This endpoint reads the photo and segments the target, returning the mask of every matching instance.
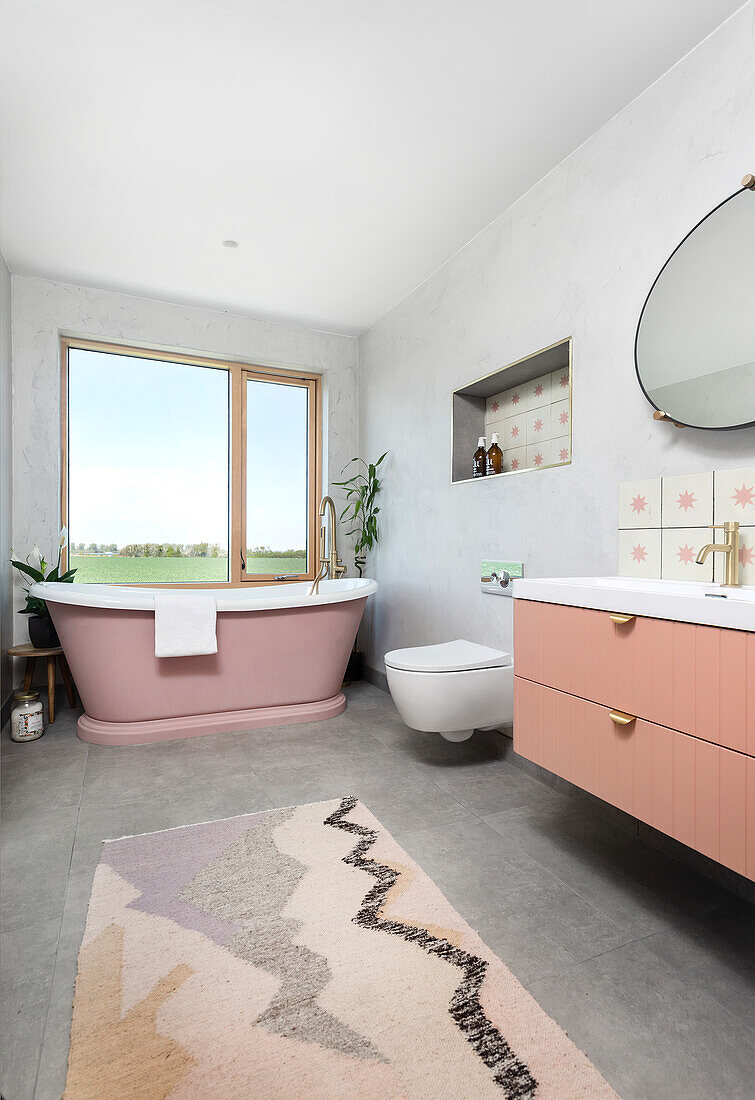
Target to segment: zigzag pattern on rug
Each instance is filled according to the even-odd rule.
[[[365,856],[378,837],[378,833],[346,818],[359,800],[354,796],[342,798],[339,808],[325,819],[324,824],[343,830],[361,838],[351,852],[342,859],[344,863],[362,869],[378,880],[365,896],[360,910],[352,919],[358,925],[396,935],[457,966],[463,971],[463,977],[449,1005],[450,1014],[485,1065],[494,1071],[493,1078],[508,1100],[534,1100],[537,1092],[537,1082],[525,1064],[518,1059],[505,1039],[484,1013],[479,997],[488,967],[487,961],[461,949],[423,929],[404,924],[395,920],[384,920],[380,915],[390,891],[399,878],[399,872]]]

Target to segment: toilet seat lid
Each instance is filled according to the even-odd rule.
[[[400,649],[387,653],[384,659],[387,666],[401,670],[423,672],[454,672],[512,665],[512,658],[508,653],[462,639],[457,639],[446,643],[410,648]]]

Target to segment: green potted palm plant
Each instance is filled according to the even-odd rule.
[[[346,503],[339,519],[352,527],[346,534],[356,539],[354,546],[354,562],[359,578],[363,576],[367,554],[379,542],[378,517],[381,510],[376,501],[382,486],[377,471],[389,452],[384,452],[374,464],[359,458],[354,458],[344,466],[342,473],[355,463],[360,467],[352,478],[333,483],[345,491]],[[348,680],[360,679],[362,671],[362,655],[355,645],[350,658],[346,674]]]
[[[28,625],[30,642],[37,648],[52,648],[60,645],[59,639],[46,604],[44,600],[29,594],[30,583],[44,581],[72,583],[76,569],[70,569],[61,574],[60,569],[62,552],[67,540],[67,534],[65,526],[60,533],[56,565],[47,573],[48,565],[37,545],[23,562],[11,554],[11,565],[22,575],[26,588],[26,605],[18,612],[29,616]]]

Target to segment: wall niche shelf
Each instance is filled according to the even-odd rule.
[[[570,337],[501,368],[454,391],[452,397],[452,483],[487,480],[513,474],[570,465],[572,456],[572,341]],[[502,474],[490,474],[485,478],[472,478],[473,458],[479,436],[485,436],[487,448],[495,431],[504,457]]]

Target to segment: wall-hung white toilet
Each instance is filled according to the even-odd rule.
[[[439,733],[447,740],[457,742],[467,740],[476,729],[492,729],[513,724],[513,661],[510,654],[468,641],[460,639],[442,644],[396,650],[384,656],[388,685],[399,713],[407,726],[422,731]]]

